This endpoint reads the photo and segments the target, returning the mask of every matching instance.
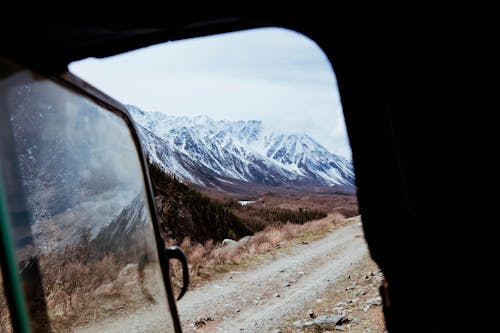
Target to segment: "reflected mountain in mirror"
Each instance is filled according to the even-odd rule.
[[[51,330],[55,332],[105,330],[105,321],[122,315],[133,316],[146,308],[156,318],[153,322],[155,330],[173,331],[159,258],[139,155],[126,122],[117,114],[103,108],[91,100],[50,81],[34,77],[30,72],[22,71],[11,78],[10,84],[2,97],[8,108],[9,125],[13,135],[15,154],[24,192],[27,199],[27,212],[31,215],[31,231],[23,227],[15,231],[18,259],[22,276],[26,275],[29,267],[39,267]]]

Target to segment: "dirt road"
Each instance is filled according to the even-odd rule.
[[[361,223],[358,217],[347,225],[336,230],[325,238],[306,244],[299,244],[288,253],[280,253],[259,266],[247,271],[232,272],[219,279],[187,293],[178,305],[184,332],[267,332],[288,314],[303,310],[304,305],[317,299],[326,289],[335,285],[336,279],[349,272],[349,268],[363,258],[368,252],[362,233]],[[213,320],[205,320],[195,331],[195,322],[202,318],[209,318]]]

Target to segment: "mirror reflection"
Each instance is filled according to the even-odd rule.
[[[120,117],[90,100],[48,80],[34,78],[30,72],[22,71],[0,81],[2,104],[7,106],[8,124],[4,123],[0,127],[9,126],[13,140],[17,167],[30,216],[30,229],[13,226],[21,275],[29,275],[30,267],[38,265],[43,283],[43,293],[51,328],[55,332],[80,331],[173,331],[163,283],[141,167],[135,145],[125,121]],[[140,320],[143,311],[151,317],[147,322]],[[27,291],[28,303],[32,301]],[[126,325],[121,328],[115,325]]]

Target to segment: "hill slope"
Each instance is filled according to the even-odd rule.
[[[162,235],[164,240],[173,239],[180,241],[187,236],[196,241],[201,243],[212,239],[216,241],[220,241],[227,237],[235,239],[254,233],[243,220],[239,218],[231,211],[221,203],[213,200],[180,182],[174,177],[167,174],[157,166],[149,163],[150,175],[152,181],[156,208],[160,219],[159,224]]]

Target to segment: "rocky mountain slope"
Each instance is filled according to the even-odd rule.
[[[224,189],[231,186],[244,186],[250,184],[273,186],[298,186],[321,187],[350,192],[355,191],[354,174],[351,162],[330,152],[307,134],[299,133],[284,133],[272,131],[261,121],[216,121],[204,115],[192,118],[171,116],[157,112],[147,112],[129,104],[128,109],[138,126],[142,143],[151,161],[186,181],[205,187]]]

